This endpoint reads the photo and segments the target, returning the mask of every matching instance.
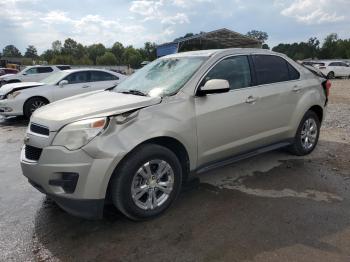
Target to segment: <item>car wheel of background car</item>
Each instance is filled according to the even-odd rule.
[[[16,79],[15,80],[11,80],[7,81],[7,84],[17,83],[22,82],[20,80]]]
[[[112,199],[114,204],[124,215],[133,220],[143,220],[154,217],[162,213],[172,204],[179,194],[182,182],[182,170],[180,162],[174,153],[170,150],[161,146],[153,144],[146,144],[140,146],[126,158],[116,170],[110,184]]]
[[[328,79],[334,79],[335,77],[335,76],[334,72],[329,72],[327,76]]]
[[[308,111],[304,116],[298,128],[294,141],[293,145],[290,146],[290,151],[294,154],[300,156],[306,155],[312,152],[316,146],[319,138],[320,128],[320,121],[316,113],[312,111]]]
[[[24,116],[28,118],[30,118],[30,117],[34,111],[43,106],[49,103],[46,99],[39,97],[34,97],[29,99],[25,102],[23,109],[24,115]]]

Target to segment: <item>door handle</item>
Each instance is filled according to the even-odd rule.
[[[249,96],[246,100],[245,102],[249,104],[254,104],[256,101],[258,99],[252,96]]]
[[[297,93],[301,91],[301,87],[297,86],[294,86],[293,88],[293,92],[296,92]]]
[[[89,88],[91,86],[85,85],[83,86],[81,87],[83,88]]]

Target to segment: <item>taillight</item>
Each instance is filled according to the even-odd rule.
[[[330,80],[327,80],[322,83],[327,99],[329,97],[331,85],[332,85]]]

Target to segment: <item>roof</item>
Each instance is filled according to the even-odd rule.
[[[158,46],[158,47],[170,44],[176,43],[180,43],[196,39],[209,40],[207,41],[221,42],[219,43],[223,45],[223,47],[234,47],[233,45],[237,46],[262,44],[262,42],[258,40],[225,28],[224,28],[204,33],[197,34],[193,36],[179,39],[175,41],[166,43],[159,45]]]
[[[181,57],[190,57],[197,56],[208,57],[213,55],[222,53],[239,54],[248,54],[252,53],[267,54],[279,54],[277,53],[266,49],[254,48],[228,48],[226,49],[213,49],[207,50],[191,51],[178,53],[165,56],[162,58]]]
[[[226,48],[249,47],[254,48],[262,46],[262,42],[258,40],[224,28],[206,33],[201,33],[190,37],[182,38],[176,40],[172,42],[165,43],[157,46],[157,56],[159,57],[167,55],[185,51],[203,49]]]

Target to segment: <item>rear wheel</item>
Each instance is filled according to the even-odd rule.
[[[28,118],[30,118],[33,112],[39,108],[49,103],[48,102],[48,101],[42,98],[38,97],[34,97],[29,99],[25,102],[23,110],[24,112],[24,116]]]
[[[329,72],[327,76],[328,79],[334,79],[335,77],[335,76],[334,72]]]
[[[302,120],[299,125],[297,132],[295,136],[293,145],[290,146],[290,151],[294,154],[300,156],[306,155],[312,152],[316,146],[319,138],[320,128],[320,121],[316,113],[312,111],[308,111],[304,116]]]
[[[154,217],[163,213],[176,199],[181,189],[182,179],[182,170],[180,162],[174,153],[165,147],[153,144],[147,144],[141,146],[134,152],[124,160],[120,167],[118,167],[111,182],[112,200],[114,204],[124,215],[133,220],[142,220]]]

